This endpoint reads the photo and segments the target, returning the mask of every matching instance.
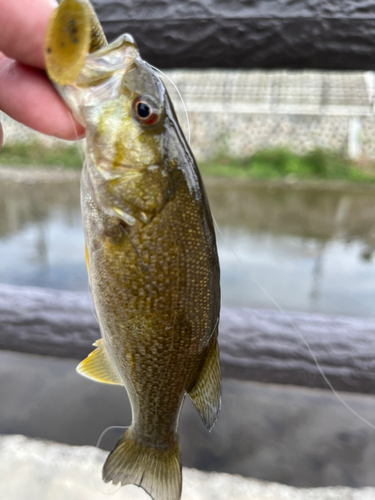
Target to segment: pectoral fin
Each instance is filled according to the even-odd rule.
[[[94,380],[98,382],[117,385],[124,385],[116,370],[110,358],[102,339],[98,339],[93,345],[98,347],[94,351],[89,354],[87,358],[82,361],[76,368],[77,372],[86,377]]]
[[[217,420],[221,404],[221,374],[219,358],[219,350],[217,341],[215,338],[211,346],[200,374],[193,388],[189,391],[189,395],[193,402],[204,423],[209,430],[211,430]]]

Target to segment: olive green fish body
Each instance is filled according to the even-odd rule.
[[[176,440],[177,421],[184,394],[194,386],[211,343],[216,339],[220,300],[218,288],[219,274],[213,236],[209,214],[202,210],[200,201],[193,202],[182,172],[175,171],[174,192],[161,210],[146,224],[138,222],[133,226],[125,226],[123,222],[105,215],[95,205],[95,201],[83,193],[83,214],[89,258],[90,282],[104,341],[127,388],[133,408],[133,426],[140,440],[163,445]],[[82,185],[82,192],[88,179],[84,179]]]
[[[105,45],[89,54],[87,40],[85,58],[80,53],[70,82],[69,71],[60,65],[60,55],[47,50],[56,46],[47,37],[46,48],[53,74],[61,76],[64,86],[55,80],[56,87],[77,118],[86,127],[86,155],[81,184],[81,201],[89,279],[102,336],[95,344],[96,348],[77,368],[80,373],[97,381],[125,386],[132,405],[132,424],[109,456],[103,468],[103,480],[142,486],[155,500],[179,500],[181,492],[181,470],[178,437],[178,421],[184,397],[188,393],[207,427],[214,426],[220,407],[220,371],[217,340],[220,308],[220,276],[214,229],[206,195],[196,163],[181,131],[166,89],[154,70],[142,60],[132,37],[125,35],[109,45]],[[84,0],[64,0],[58,9],[68,8],[53,19],[66,19],[70,28],[75,8],[84,20],[76,23],[78,33],[87,33],[93,10],[86,10]],[[50,29],[50,36],[62,29],[58,23]]]

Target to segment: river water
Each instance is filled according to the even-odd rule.
[[[374,317],[375,289],[375,190],[371,188],[347,187],[289,185],[282,183],[251,183],[247,181],[207,179],[206,186],[212,210],[219,228],[217,235],[222,277],[223,305],[272,309],[276,307],[274,301],[286,310]],[[14,284],[76,290],[87,290],[87,280],[84,256],[84,244],[80,215],[78,178],[64,181],[34,182],[28,176],[26,180],[0,180],[0,282]]]

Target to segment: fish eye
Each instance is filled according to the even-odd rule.
[[[150,126],[156,124],[160,117],[160,113],[155,103],[149,97],[145,96],[138,96],[133,102],[133,111],[134,115],[138,122],[142,125]]]

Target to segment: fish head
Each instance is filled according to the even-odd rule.
[[[86,96],[83,112],[86,125],[86,164],[98,203],[106,213],[120,217],[128,224],[133,225],[138,221],[147,222],[162,208],[171,194],[169,172],[170,163],[165,152],[165,145],[168,140],[167,99],[166,90],[161,80],[147,63],[141,59],[134,45],[130,45],[130,41],[127,37],[123,55],[123,66],[107,79],[89,87],[89,97]],[[97,66],[102,65],[101,54],[89,56]]]
[[[57,83],[57,89],[72,110],[76,118],[86,128],[86,158],[85,165],[94,197],[101,209],[108,214],[123,219],[127,224],[134,225],[137,221],[148,222],[163,207],[173,191],[169,173],[175,162],[170,161],[173,148],[167,148],[171,140],[170,128],[176,120],[171,113],[171,104],[163,82],[151,66],[141,58],[136,43],[130,35],[123,35],[114,42],[86,56],[82,69],[74,82],[62,86]]]
[[[88,152],[105,170],[117,173],[123,168],[143,170],[149,166],[159,164],[162,158],[162,137],[164,130],[166,90],[160,79],[146,62],[142,60],[134,42],[128,34],[118,41],[123,43],[120,48],[106,49],[105,54],[97,53],[88,56],[86,65],[76,83],[80,87],[83,94],[83,101],[80,107],[81,116],[86,128],[86,137],[90,145]]]
[[[188,163],[195,163],[179,127],[170,99],[162,81],[153,68],[142,59],[134,39],[129,35],[123,35],[111,44],[107,44],[104,34],[89,2],[82,0],[62,0],[52,16],[47,31],[45,45],[47,71],[56,88],[77,119],[86,128],[86,146],[85,175],[89,178],[92,194],[100,208],[109,215],[119,217],[132,226],[138,221],[147,222],[159,212],[175,191],[173,177],[177,170],[185,177],[192,190],[197,183],[193,167],[183,168]]]

